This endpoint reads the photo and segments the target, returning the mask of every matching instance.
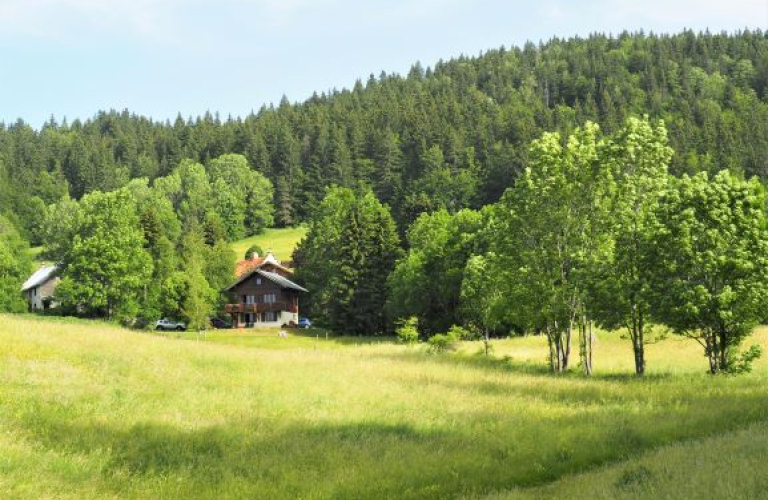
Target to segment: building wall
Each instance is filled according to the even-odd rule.
[[[256,275],[245,281],[229,292],[231,303],[245,303],[243,296],[251,295],[256,297],[257,304],[263,302],[262,297],[266,294],[275,294],[277,302],[291,302],[292,295],[287,290],[283,290],[280,286],[265,278]],[[257,283],[259,278],[262,283]]]
[[[258,305],[264,302],[263,298],[265,294],[274,294],[277,303],[285,304],[284,310],[276,311],[276,321],[262,321],[261,313],[256,313],[257,317],[253,325],[269,327],[280,327],[291,322],[298,323],[299,316],[298,311],[298,292],[282,288],[273,282],[261,276],[255,275],[228,292],[230,304],[241,304],[246,303],[244,296],[254,296]],[[245,313],[232,314],[233,322],[236,326],[244,326],[246,322]],[[296,305],[295,310],[292,305]]]
[[[34,311],[45,310],[45,299],[50,299],[54,294],[60,279],[59,277],[55,277],[36,287],[34,287],[27,291],[25,293],[30,309]],[[55,307],[59,304],[55,302],[49,302],[48,307]]]

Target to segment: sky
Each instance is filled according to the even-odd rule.
[[[222,117],[243,116],[285,96],[293,102],[306,100],[314,92],[353,87],[356,80],[383,72],[405,74],[416,60],[426,66],[461,55],[476,55],[488,49],[559,37],[640,30],[671,34],[685,28],[718,32],[745,29],[768,29],[768,0],[357,0],[0,0],[0,121],[11,123],[20,118],[38,128],[52,116],[59,120],[88,119],[101,110],[124,109],[159,120],[218,112]]]

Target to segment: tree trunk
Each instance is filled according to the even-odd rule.
[[[720,367],[720,371],[726,372],[729,370],[728,361],[728,352],[727,333],[724,327],[721,325],[719,335]]]
[[[566,371],[568,367],[570,357],[571,347],[571,325],[569,322],[569,326],[565,332],[565,348],[563,354],[563,359],[561,371]]]
[[[592,374],[591,338],[592,333],[591,328],[591,323],[588,322],[586,315],[582,314],[579,318],[578,324],[579,336],[579,348],[580,360],[582,367],[583,373],[588,376]]]
[[[591,320],[588,320],[588,358],[590,373],[591,374],[593,369],[593,365],[592,360],[594,335],[593,328],[593,324]]]
[[[718,371],[718,360],[716,342],[713,335],[711,334],[709,330],[704,330],[705,350],[707,355],[710,368],[710,373],[715,375]]]
[[[545,331],[547,338],[549,350],[549,355],[550,369],[553,373],[556,371],[555,360],[555,348],[551,329],[549,325],[545,326]]]
[[[636,375],[639,376],[643,376],[645,370],[644,347],[644,324],[642,311],[638,311],[638,305],[633,303],[632,308],[631,319],[632,325],[629,329],[630,337],[632,342]]]

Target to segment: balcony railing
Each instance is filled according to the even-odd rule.
[[[298,307],[288,302],[278,301],[279,302],[246,304],[245,303],[227,304],[224,307],[224,312],[229,314],[234,313],[256,313],[268,311],[281,311],[298,312]]]

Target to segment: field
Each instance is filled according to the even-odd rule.
[[[240,240],[232,243],[232,247],[237,255],[237,259],[243,259],[246,251],[251,245],[256,244],[260,246],[265,252],[272,251],[278,260],[290,260],[293,250],[297,244],[304,236],[307,230],[305,227],[296,227],[294,228],[272,229],[266,229],[264,233]]]
[[[404,347],[384,339],[334,338],[315,330],[278,339],[274,331],[261,330],[246,334],[228,331],[178,337],[130,331],[99,323],[0,315],[0,498],[7,499],[409,499],[694,499],[762,499],[768,497],[768,470],[764,458],[768,450],[768,362],[759,359],[752,374],[738,377],[709,377],[699,345],[673,337],[649,346],[649,374],[643,381],[632,378],[629,344],[615,333],[601,334],[595,346],[597,375],[588,380],[576,373],[556,377],[545,372],[545,343],[537,337],[495,341],[492,360],[478,354],[481,345],[468,342],[458,353],[433,355],[420,346]],[[768,348],[768,329],[760,329],[752,340]]]

